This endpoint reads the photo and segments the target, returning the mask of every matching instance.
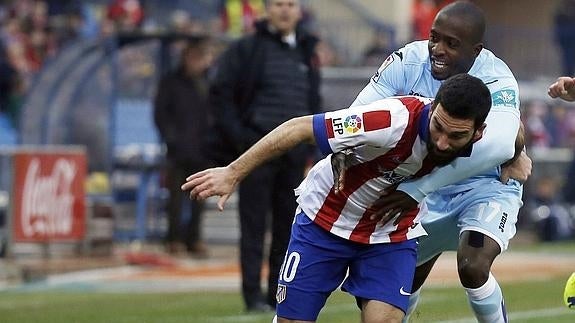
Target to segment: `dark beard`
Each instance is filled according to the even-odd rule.
[[[447,155],[438,155],[434,153],[435,147],[429,141],[427,144],[428,153],[427,158],[437,166],[440,167],[445,166],[449,164],[458,157],[461,152],[469,149],[473,144],[473,139],[471,139],[466,145],[456,152],[451,153]]]

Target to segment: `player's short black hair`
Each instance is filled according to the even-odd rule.
[[[459,119],[470,120],[474,120],[475,130],[482,126],[490,110],[492,103],[490,91],[484,83],[480,79],[465,73],[453,75],[444,81],[440,87],[435,97],[434,106],[441,104],[444,110],[452,117]]]
[[[486,23],[485,16],[483,10],[473,3],[469,1],[457,1],[448,5],[441,9],[437,16],[444,15],[447,17],[451,17],[459,19],[464,22],[472,39],[469,39],[474,43],[478,43],[483,41],[484,33],[485,35]]]

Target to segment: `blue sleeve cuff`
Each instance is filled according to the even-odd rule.
[[[321,152],[325,155],[327,155],[333,152],[329,144],[328,139],[328,129],[326,125],[325,113],[320,113],[322,114],[317,114],[313,116],[313,130],[316,143]]]

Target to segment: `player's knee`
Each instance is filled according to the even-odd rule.
[[[467,288],[477,288],[482,286],[486,282],[489,277],[490,267],[489,263],[478,261],[474,261],[467,260],[458,262],[458,272],[462,285]]]

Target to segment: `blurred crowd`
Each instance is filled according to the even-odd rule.
[[[523,122],[525,126],[527,138],[527,147],[532,148],[575,148],[575,110],[572,103],[561,101],[557,101],[550,102],[539,100],[533,100],[523,103],[522,114]]]
[[[9,118],[16,128],[18,121],[18,109],[22,102],[25,91],[33,82],[34,76],[49,59],[57,54],[70,43],[79,40],[102,38],[117,33],[128,33],[133,32],[154,33],[169,32],[194,35],[205,34],[224,40],[234,39],[253,31],[253,22],[264,14],[263,0],[175,1],[166,2],[151,0],[87,0],[83,1],[65,0],[0,0],[0,113]],[[334,65],[338,60],[331,46],[325,42],[318,46],[318,56],[322,65]],[[302,23],[309,29],[313,31],[315,21],[313,12],[308,8],[304,7]]]
[[[49,60],[75,41],[103,38],[119,32],[140,32],[151,33],[170,32],[182,34],[202,34],[225,40],[234,39],[253,31],[253,22],[264,14],[263,0],[164,1],[156,0],[0,0],[0,117],[8,118],[16,129],[18,122],[18,116],[26,91],[33,84],[34,77]],[[528,148],[575,148],[575,110],[570,102],[533,100],[522,104],[522,116],[526,131]],[[452,1],[446,0],[415,0],[413,10],[419,14],[413,16],[412,29],[413,39],[425,39],[434,16],[441,8]],[[575,1],[568,0],[563,2],[555,17],[557,42],[565,48],[565,57],[572,57],[572,32],[575,19]],[[385,57],[397,47],[389,32],[385,30],[375,30],[371,41],[364,50],[360,65],[379,66]],[[317,48],[321,66],[346,65],[328,40],[322,39]],[[534,189],[536,200],[541,196],[558,196],[557,191],[562,184],[560,180],[547,179]],[[302,23],[313,33],[319,33],[314,11],[304,5]],[[566,73],[572,73],[572,65],[565,64]]]
[[[82,1],[66,0],[5,0],[0,2],[0,113],[8,117],[16,128],[18,124],[18,111],[23,99],[24,94],[33,81],[35,75],[48,60],[74,41],[101,38],[120,32],[140,32],[149,33],[172,32],[182,34],[199,34],[210,35],[223,40],[235,39],[245,34],[253,32],[253,23],[264,14],[263,0],[172,1],[148,0],[86,0]],[[360,60],[353,63],[368,66],[379,66],[382,60],[396,48],[392,33],[385,29],[376,29]],[[438,10],[451,0],[416,0],[412,11],[419,13],[413,16],[413,39],[422,39],[427,37],[425,30],[429,30],[430,24]],[[329,40],[320,37],[320,42],[316,48],[321,66],[349,65],[338,53]],[[320,33],[313,10],[304,3],[302,24],[315,35]]]
[[[521,210],[524,216],[520,217],[519,227],[533,230],[541,240],[545,241],[571,239],[575,237],[575,187],[572,180],[575,176],[575,161],[571,161],[564,171],[553,170],[554,166],[563,169],[559,164],[551,162],[540,165],[539,174],[535,174],[527,184],[527,188],[524,194],[525,207]],[[575,148],[575,111],[573,103],[560,100],[547,101],[537,100],[522,102],[522,117],[525,128],[527,149],[533,153],[538,151],[543,153],[552,148],[564,148],[572,152]]]

